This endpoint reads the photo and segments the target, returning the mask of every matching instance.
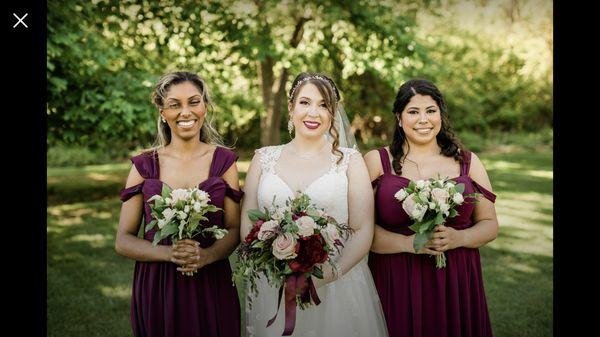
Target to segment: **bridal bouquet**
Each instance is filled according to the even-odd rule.
[[[414,222],[409,228],[415,232],[414,247],[415,251],[419,251],[433,235],[434,228],[438,225],[443,224],[449,218],[455,217],[459,214],[456,208],[464,202],[466,198],[476,198],[478,194],[474,193],[463,196],[465,186],[461,183],[457,184],[449,179],[435,179],[431,178],[426,180],[411,181],[407,187],[399,190],[394,196],[399,202],[402,202],[402,206],[405,211]],[[441,268],[446,266],[446,259],[444,254],[436,255],[436,267]]]
[[[200,223],[209,219],[204,215],[209,212],[215,212],[222,209],[210,204],[210,195],[206,192],[197,188],[189,189],[177,189],[173,190],[165,184],[163,184],[161,195],[154,195],[147,201],[150,203],[151,213],[154,219],[147,225],[146,233],[156,226],[158,229],[154,236],[153,245],[157,245],[159,241],[169,236],[174,243],[182,239],[191,239],[200,234],[206,236],[211,235],[216,239],[221,239],[227,234],[228,230],[215,226],[209,227]],[[185,273],[191,275],[194,273]]]
[[[311,276],[323,279],[323,272],[319,264],[329,263],[337,273],[337,266],[333,260],[333,254],[340,251],[343,246],[342,239],[347,239],[353,230],[345,224],[341,224],[321,210],[311,204],[310,199],[306,194],[301,194],[297,197],[288,199],[284,207],[278,207],[275,203],[264,211],[250,210],[247,215],[254,224],[250,232],[240,246],[238,250],[239,265],[234,274],[234,278],[238,277],[250,283],[251,294],[257,295],[256,281],[262,273],[271,285],[279,288],[278,312],[283,291],[285,288],[286,318],[284,336],[292,335],[295,324],[296,305],[303,309],[313,304],[320,304]],[[266,325],[270,326],[276,319],[277,313]],[[251,306],[251,295],[248,299]]]

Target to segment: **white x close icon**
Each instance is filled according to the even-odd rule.
[[[27,28],[29,28],[28,27],[23,20],[28,16],[28,13],[27,13],[21,18],[19,18],[14,12],[13,15],[18,20],[13,27],[14,29],[17,25],[22,24]]]

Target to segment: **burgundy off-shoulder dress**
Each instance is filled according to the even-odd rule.
[[[236,288],[232,282],[230,262],[226,258],[204,266],[193,276],[183,275],[176,270],[177,265],[170,262],[146,262],[136,261],[134,270],[131,305],[131,319],[133,335],[137,337],[149,337],[240,336],[240,306]],[[234,152],[218,146],[213,155],[208,178],[199,184],[198,188],[210,193],[211,203],[223,209],[225,196],[229,197],[236,202],[240,202],[243,192],[231,188],[225,180],[221,177],[238,158]],[[137,170],[144,179],[143,183],[121,190],[121,198],[123,202],[135,195],[141,193],[144,200],[144,208],[143,212],[146,226],[152,219],[151,211],[147,200],[152,196],[161,193],[163,183],[160,179],[158,155],[154,152],[147,152],[131,158]],[[224,211],[207,213],[210,225],[224,226]],[[216,240],[200,236],[195,238],[203,248],[211,246]],[[144,234],[144,240],[152,241],[157,227]],[[171,240],[167,238],[158,243],[162,245],[171,245]]]
[[[485,296],[479,250],[461,247],[444,252],[446,256],[446,268],[437,269],[435,258],[428,255],[406,253],[386,254],[370,253],[369,264],[381,301],[387,324],[390,337],[482,337],[493,336]],[[384,173],[372,182],[373,188],[378,187],[375,195],[376,211],[376,223],[386,230],[410,236],[414,233],[408,228],[413,222],[402,208],[402,204],[394,198],[394,194],[400,189],[408,186],[410,179],[393,174],[387,150],[382,147],[379,151]],[[496,196],[469,177],[469,170],[471,159],[471,152],[463,151],[460,176],[451,179],[466,186],[463,194],[480,193],[494,203]],[[466,202],[457,208],[459,215],[448,220],[445,225],[458,229],[464,229],[475,225],[471,219],[475,204]]]

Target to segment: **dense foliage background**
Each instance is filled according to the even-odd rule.
[[[240,149],[250,149],[287,140],[287,115],[286,98],[294,76],[301,71],[317,71],[330,74],[341,89],[345,106],[359,142],[367,147],[385,143],[391,135],[393,124],[391,109],[397,88],[410,77],[423,77],[433,80],[446,95],[453,124],[463,139],[475,147],[483,139],[503,134],[548,132],[552,125],[552,3],[544,0],[452,1],[182,1],[84,1],[67,0],[48,2],[48,49],[47,54],[49,163],[59,165],[61,161],[80,160],[84,151],[94,158],[114,157],[151,144],[154,139],[157,112],[150,102],[152,86],[163,73],[174,70],[192,70],[207,80],[217,104],[213,118],[226,140]],[[79,154],[60,158],[64,151]]]

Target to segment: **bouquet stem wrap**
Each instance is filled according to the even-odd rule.
[[[278,299],[277,310],[274,317],[267,322],[267,327],[271,326],[275,321],[279,311],[282,295],[285,289],[285,327],[282,336],[291,336],[294,330],[296,319],[296,304],[298,298],[300,305],[305,304],[310,304],[311,300],[317,305],[321,303],[311,278],[307,277],[303,274],[294,274],[287,277],[285,284],[280,287]]]

